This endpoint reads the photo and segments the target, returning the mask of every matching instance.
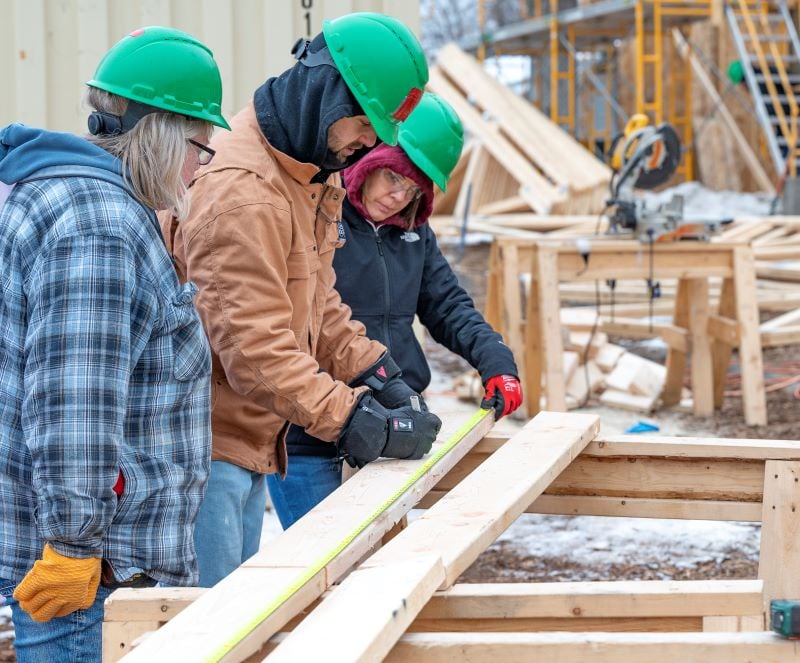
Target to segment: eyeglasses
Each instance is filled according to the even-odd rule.
[[[382,168],[382,174],[384,179],[385,185],[389,188],[392,193],[403,193],[404,200],[412,200],[421,196],[422,192],[421,187],[414,185],[406,185],[405,180],[407,179],[388,168]]]
[[[216,153],[213,149],[196,141],[188,138],[186,141],[198,149],[197,156],[198,163],[201,165],[206,165],[210,163]]]

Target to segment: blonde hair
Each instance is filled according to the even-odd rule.
[[[120,159],[122,166],[122,175],[138,200],[145,205],[155,210],[169,210],[179,221],[188,216],[189,204],[186,185],[182,182],[182,172],[187,152],[187,140],[191,138],[206,141],[210,138],[213,128],[209,122],[164,111],[146,115],[128,132],[111,136],[87,136],[88,140]],[[121,116],[128,107],[128,99],[88,86],[84,99],[86,105],[95,110]]]

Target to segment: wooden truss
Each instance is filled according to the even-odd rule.
[[[147,661],[311,661],[486,661],[556,660],[569,663],[625,661],[716,663],[800,661],[800,645],[764,631],[764,614],[770,598],[800,596],[800,541],[795,505],[800,497],[800,443],[785,441],[618,437],[599,437],[596,416],[543,412],[514,435],[487,434],[490,417],[484,418],[452,451],[354,537],[347,534],[377,510],[421,461],[383,461],[369,465],[268,547],[211,590],[179,589],[117,590],[107,601],[103,660]],[[610,582],[459,585],[456,578],[524,511],[563,514],[762,521],[759,580],[686,582]],[[405,512],[417,503],[428,511],[381,546]],[[339,552],[315,573],[316,562],[329,547]],[[445,417],[451,432],[462,423],[457,417]]]
[[[590,214],[602,211],[610,179],[610,170],[579,143],[532,105],[484,72],[480,63],[451,44],[440,50],[437,65],[431,70],[429,88],[447,100],[459,115],[471,139],[448,185],[447,196],[437,200],[437,213],[453,213],[462,217],[466,212],[483,214],[500,212],[533,211],[542,214]]]

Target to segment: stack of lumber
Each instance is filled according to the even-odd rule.
[[[587,322],[588,314],[595,315],[590,310],[585,308],[562,309],[562,334],[564,338],[563,371],[566,388],[566,402],[568,409],[575,409],[585,406],[589,399],[598,400],[603,404],[615,408],[644,413],[653,412],[658,406],[658,402],[666,377],[666,366],[628,351],[621,346],[609,342],[607,334],[601,331],[591,331],[592,324]],[[459,399],[479,404],[484,392],[480,377],[476,371],[470,370],[454,378],[454,390]],[[683,399],[691,399],[688,390],[684,390]],[[546,408],[543,396],[541,407]],[[602,327],[602,321],[598,320],[598,328]]]
[[[459,115],[471,140],[467,145],[449,183],[446,195],[438,197],[436,213],[452,213],[462,217],[464,213],[493,214],[511,212],[535,212],[539,214],[597,214],[602,210],[611,174],[609,169],[578,142],[527,101],[487,74],[476,60],[451,43],[440,51],[437,65],[430,73],[429,89],[449,101]]]

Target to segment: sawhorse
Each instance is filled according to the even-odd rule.
[[[738,347],[745,422],[750,425],[765,425],[767,421],[754,261],[750,245],[737,243],[679,242],[649,245],[631,241],[601,238],[591,240],[588,259],[584,259],[574,241],[497,238],[492,249],[489,290],[487,294],[487,319],[500,331],[521,365],[528,417],[539,411],[543,387],[547,410],[566,411],[566,390],[562,364],[563,344],[561,333],[559,282],[673,278],[678,280],[671,333],[663,338],[668,347],[667,376],[661,398],[664,407],[679,404],[686,362],[690,361],[694,415],[710,416],[723,402],[725,378],[733,349]],[[718,308],[713,312],[709,298],[709,281],[712,276],[723,279]],[[530,271],[531,277],[524,317],[519,274]]]

